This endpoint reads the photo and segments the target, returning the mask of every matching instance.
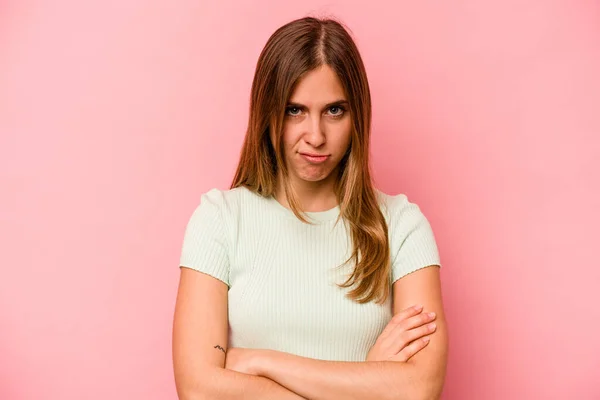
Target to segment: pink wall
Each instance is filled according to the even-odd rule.
[[[450,2],[402,1],[211,2],[185,1],[3,1],[0,6],[0,400],[175,399],[170,348],[172,314],[179,271],[177,265],[185,224],[201,193],[214,186],[226,188],[233,173],[244,132],[251,79],[258,54],[270,34],[281,24],[310,12],[336,14],[351,26],[363,55],[371,83],[374,106],[373,164],[380,189],[405,193],[422,207],[434,227],[442,256],[445,300],[450,325],[451,350],[445,399],[600,399],[600,335],[598,238],[600,193],[600,7],[597,2],[578,0],[487,1],[463,0]]]

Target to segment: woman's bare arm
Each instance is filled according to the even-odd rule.
[[[225,353],[228,343],[227,285],[216,278],[189,268],[182,267],[175,308],[173,326],[173,359],[176,388],[180,400],[207,399],[272,399],[295,400],[304,398],[267,378],[248,375],[225,369]]]

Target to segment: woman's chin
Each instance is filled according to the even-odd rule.
[[[304,173],[306,174],[298,174],[298,178],[302,181],[309,183],[316,183],[325,181],[329,177],[329,173],[308,174]]]

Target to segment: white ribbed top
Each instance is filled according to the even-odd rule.
[[[180,265],[211,275],[228,285],[229,347],[259,348],[276,350],[316,359],[346,361],[364,361],[369,350],[392,316],[391,296],[383,306],[373,303],[359,304],[344,296],[349,289],[340,289],[335,283],[343,283],[354,265],[350,262],[344,268],[335,268],[348,258],[351,252],[349,235],[343,222],[335,223],[340,211],[338,206],[328,211],[307,213],[315,225],[305,224],[273,197],[264,198],[243,187],[230,190],[213,189],[203,194],[187,225],[183,242]],[[405,194],[391,196],[377,190],[382,210],[388,224],[392,264],[390,284],[406,274],[430,265],[441,265],[438,250],[430,224],[417,205],[408,201]]]

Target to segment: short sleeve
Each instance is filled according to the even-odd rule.
[[[193,212],[187,224],[185,231],[180,259],[180,267],[187,267],[212,276],[224,282],[229,286],[229,261],[226,228],[222,217],[223,193],[217,189],[213,189],[201,196],[200,203]]]
[[[437,265],[441,267],[439,252],[432,228],[428,220],[422,212],[417,204],[411,203],[405,195],[401,194],[390,197],[390,214],[389,231],[392,267],[392,283],[404,276],[419,269],[432,265]]]

